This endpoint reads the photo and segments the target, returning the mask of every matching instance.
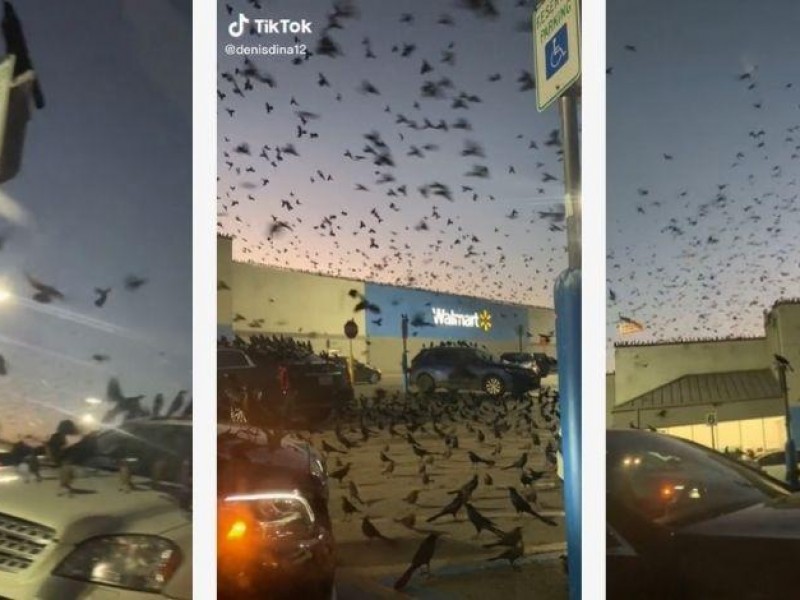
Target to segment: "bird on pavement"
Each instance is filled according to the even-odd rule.
[[[466,501],[465,505],[468,518],[476,530],[476,538],[485,529],[491,531],[500,537],[505,534],[503,531],[497,527],[495,523],[478,511],[473,505]]]
[[[394,584],[394,589],[400,591],[407,585],[415,571],[423,566],[427,567],[427,572],[430,573],[430,564],[436,549],[437,540],[442,534],[439,532],[433,532],[428,535],[418,548],[414,555],[408,568]]]
[[[528,452],[523,452],[521,456],[515,461],[506,467],[502,467],[502,470],[519,469],[523,469],[527,463],[528,457]]]
[[[414,489],[407,494],[403,499],[403,501],[409,504],[414,504],[417,502],[419,495],[419,490]]]
[[[329,477],[338,481],[341,486],[343,480],[348,474],[352,464],[351,462],[348,462],[341,468],[333,471],[329,473]]]
[[[342,509],[345,515],[345,519],[348,519],[350,515],[355,514],[353,513],[361,512],[353,503],[349,501],[347,497],[342,496]]]
[[[465,500],[469,500],[469,499],[474,491],[478,486],[478,475],[474,475],[467,483],[463,485],[458,489],[449,491],[448,494],[460,494],[464,496]]]
[[[522,527],[515,527],[514,529],[501,535],[497,541],[483,545],[484,548],[490,548],[500,546],[507,546],[511,547],[522,544]]]
[[[449,514],[455,519],[458,512],[464,505],[466,501],[466,499],[462,493],[458,493],[450,502],[437,513],[427,519],[427,522],[432,522],[442,516]]]
[[[533,510],[531,506],[517,491],[513,486],[509,486],[508,488],[511,501],[514,508],[518,515],[524,512],[530,514],[550,526],[557,526],[556,522],[550,518],[544,516]]]
[[[381,533],[369,519],[366,515],[362,520],[361,529],[362,533],[369,539],[373,539],[377,538],[390,543],[394,541],[392,540]]]
[[[412,512],[405,516],[395,520],[396,523],[398,523],[411,530],[414,530],[416,522],[416,515]]]
[[[363,505],[365,504],[364,500],[360,496],[360,494],[357,486],[354,481],[350,480],[348,483],[348,487],[350,498],[357,501]]]
[[[324,452],[331,453],[339,453],[344,454],[347,452],[340,449],[328,443],[327,441],[323,440],[322,443],[322,448]]]
[[[473,467],[477,467],[477,464],[482,463],[488,466],[494,466],[495,461],[488,459],[483,458],[472,451],[467,451],[468,457]]]
[[[517,545],[509,548],[499,555],[488,559],[488,561],[508,560],[513,569],[517,570],[520,568],[515,563],[515,561],[521,558],[524,554],[524,548],[522,544]]]

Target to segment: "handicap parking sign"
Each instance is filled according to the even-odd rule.
[[[549,79],[562,68],[561,67],[567,63],[569,46],[568,43],[568,36],[567,25],[566,23],[545,43],[546,78]]]

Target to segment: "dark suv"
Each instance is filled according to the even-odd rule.
[[[541,378],[531,370],[497,361],[487,352],[477,348],[464,346],[443,346],[424,349],[411,361],[410,379],[422,393],[431,392],[438,388],[445,388],[453,390],[481,390],[493,397],[499,397],[507,393],[520,394],[539,388]]]
[[[310,353],[304,356],[279,357],[251,348],[246,349],[232,346],[219,346],[217,352],[217,380],[218,410],[225,414],[220,417],[227,421],[231,411],[231,400],[240,396],[244,390],[259,393],[262,412],[274,418],[280,417],[290,420],[323,420],[352,400],[354,395],[346,370],[339,364]]]

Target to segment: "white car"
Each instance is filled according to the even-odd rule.
[[[781,449],[767,451],[757,455],[755,458],[755,462],[760,470],[772,477],[781,481],[786,481],[785,451]],[[797,452],[797,462],[799,468],[800,466],[800,451]]]
[[[133,600],[163,598],[186,600],[192,597],[192,525],[190,512],[192,427],[191,421],[169,420],[138,420],[90,434],[65,452],[70,467],[36,466],[36,459],[0,468],[0,598],[13,600],[98,599]]]

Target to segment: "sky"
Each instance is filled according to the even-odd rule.
[[[0,281],[14,296],[0,307],[0,353],[5,358],[8,374],[0,379],[0,439],[16,439],[16,435],[49,433],[58,419],[85,415],[91,409],[84,401],[88,397],[104,398],[108,378],[117,376],[126,396],[145,394],[145,407],[156,392],[169,398],[191,385],[191,3],[187,0],[78,0],[66,4],[29,0],[15,3],[47,104],[29,121],[21,174],[0,188],[5,197],[4,205],[22,208],[22,218],[11,218],[7,209],[0,215]],[[34,302],[26,274],[61,290],[65,299],[48,304]],[[130,274],[148,280],[137,291],[127,291],[122,283]],[[113,288],[104,307],[95,307],[95,288]],[[91,357],[97,353],[109,359],[99,363]],[[98,417],[108,408],[101,406],[92,410]]]
[[[792,0],[774,0],[758,3],[734,0],[656,2],[651,0],[607,0],[607,212],[608,344],[619,340],[614,327],[620,315],[641,322],[645,331],[621,339],[626,342],[764,335],[763,314],[777,299],[800,297],[800,202],[797,195],[800,172],[800,72],[798,68],[800,4]]]
[[[219,63],[218,90],[218,232],[234,237],[235,260],[531,305],[552,306],[553,281],[567,265],[558,115],[555,105],[540,115],[535,109],[535,89],[522,89],[533,68],[530,1],[498,1],[495,17],[463,8],[466,3],[402,0],[390,3],[374,0],[351,3],[357,10],[329,21],[333,3],[277,0],[256,8],[251,0],[220,3],[218,22]],[[230,36],[228,29],[242,14],[251,19],[282,18],[311,21],[312,34],[282,34]],[[244,57],[225,55],[226,45],[294,46],[304,44],[311,57],[281,55]],[[336,50],[334,56],[318,51],[323,41]]]

